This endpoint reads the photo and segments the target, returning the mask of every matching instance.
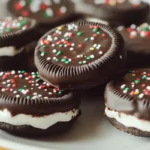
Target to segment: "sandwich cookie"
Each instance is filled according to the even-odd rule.
[[[143,2],[140,0],[82,0],[84,1],[80,4],[77,4],[77,11],[81,13],[86,16],[98,18],[99,20],[110,25],[114,27],[121,25],[129,26],[130,25],[133,23],[136,24],[140,24],[144,22],[147,18],[149,13],[149,6],[147,3]]]
[[[124,43],[122,37],[115,31],[109,27],[101,24],[96,23],[84,22],[78,22],[76,23],[72,23],[60,26],[50,31],[43,36],[39,41],[35,51],[35,63],[39,72],[40,77],[44,80],[48,82],[55,87],[62,89],[83,89],[92,87],[104,83],[108,80],[120,73],[121,73],[124,65],[125,59]]]
[[[69,92],[61,91],[56,88],[51,87],[49,84],[39,78],[38,72],[34,72],[30,73],[23,70],[21,71],[0,72],[0,125],[0,129],[15,135],[23,136],[28,137],[52,135],[57,133],[58,134],[67,130],[71,127],[79,115],[80,114],[79,107],[80,101],[80,97],[74,92]]]
[[[126,75],[122,77],[117,80],[111,82],[107,85],[105,93],[105,106],[106,104],[105,113],[106,115],[111,124],[118,129],[137,136],[148,137],[150,137],[150,85],[150,69],[131,69]]]
[[[22,67],[22,66],[25,62],[25,54],[24,47],[30,43],[33,40],[37,39],[37,37],[35,33],[36,27],[36,21],[31,19],[20,17],[16,18],[12,18],[10,17],[8,18],[0,19],[0,68],[1,70],[16,69]]]
[[[125,49],[127,52],[128,58],[127,56],[127,61],[128,67],[147,67],[145,66],[149,67],[150,51],[150,25],[147,23],[145,23],[139,26],[134,25],[134,24],[127,28],[123,27],[118,27],[118,30],[124,39],[125,43]]]
[[[7,4],[8,8],[9,11],[15,16],[22,16],[31,18],[36,19],[40,26],[43,30],[42,31],[45,31],[55,27],[59,25],[63,24],[76,20],[78,17],[79,16],[75,14],[75,8],[74,3],[70,0],[22,0],[9,0]],[[41,28],[40,30],[39,28],[39,32],[41,32]]]

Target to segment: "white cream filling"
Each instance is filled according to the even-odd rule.
[[[96,18],[92,17],[86,17],[86,19],[85,17],[86,21],[93,22],[101,23],[106,25],[110,25],[109,24],[107,21]]]
[[[12,46],[8,46],[10,47],[1,47],[0,50],[0,56],[14,56],[22,52],[23,50],[23,48],[22,48],[18,50],[16,50],[16,48]]]
[[[110,118],[116,119],[117,121],[127,127],[130,127],[138,129],[142,131],[149,132],[150,132],[150,121],[139,119],[133,116],[129,115],[128,115],[124,113],[117,112],[113,110],[109,110],[106,106],[105,110],[105,114]]]
[[[29,125],[36,128],[42,129],[46,129],[55,124],[59,122],[68,122],[72,120],[72,118],[76,117],[78,115],[79,111],[80,110],[76,109],[66,112],[60,112],[48,115],[47,115],[40,117],[35,117],[31,115],[19,114],[15,116],[13,116],[12,117],[11,112],[10,112],[6,109],[2,110],[0,110],[0,122],[2,122],[17,126],[22,125]]]

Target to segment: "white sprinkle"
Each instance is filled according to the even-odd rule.
[[[3,82],[1,83],[5,85],[6,83],[7,82]]]
[[[22,78],[24,76],[21,74],[20,73],[19,78]]]
[[[60,9],[60,10],[62,13],[66,13],[67,9],[65,6],[62,6]]]
[[[74,44],[73,42],[71,45],[72,47],[76,45]]]
[[[150,86],[147,86],[146,88],[149,92],[150,90]]]
[[[94,55],[89,56],[92,58],[94,58]]]
[[[58,37],[55,37],[54,40],[58,40]]]
[[[8,83],[10,83],[10,80],[5,81]]]
[[[100,55],[104,53],[102,52],[101,50],[99,53]]]
[[[11,74],[14,75],[15,73],[15,71],[11,71]]]
[[[122,59],[122,56],[120,54],[120,59]]]
[[[12,84],[8,84],[7,87],[10,87],[11,85]]]
[[[71,46],[70,51],[73,51],[75,49],[72,47]]]
[[[53,60],[57,59],[55,58],[57,57],[53,57]]]
[[[3,88],[2,87],[1,92],[5,92],[5,88]]]
[[[84,65],[86,62],[87,61],[83,61]]]
[[[52,47],[55,47],[55,44],[52,44]]]
[[[131,27],[132,29],[136,29],[136,25],[134,24],[132,24]]]
[[[60,2],[60,0],[53,0],[55,4],[59,4]]]
[[[29,80],[28,76],[27,78],[26,76],[25,80]]]
[[[46,10],[46,14],[51,17],[54,15],[53,10],[51,8],[47,8]]]
[[[33,93],[33,95],[37,95],[37,93]]]
[[[94,37],[89,38],[92,40],[94,40]]]
[[[124,83],[121,87],[121,89],[124,89],[126,85]]]
[[[19,98],[20,96],[21,95],[16,95],[16,98]]]
[[[50,56],[49,58],[48,56],[47,61],[51,60]]]
[[[69,62],[73,61],[71,60],[73,59],[68,59]]]
[[[18,91],[14,91],[13,94],[16,94],[17,92]]]
[[[49,90],[45,89],[43,90],[46,92]]]
[[[55,48],[52,52],[55,53],[57,52]]]
[[[48,97],[44,97],[44,99],[48,99]]]
[[[144,96],[144,94],[142,92],[139,96],[139,98],[143,98]]]

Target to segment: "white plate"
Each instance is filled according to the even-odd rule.
[[[76,150],[80,149],[85,150],[119,150],[148,150],[150,146],[150,144],[149,139],[145,138],[136,137],[123,132],[118,131],[118,130],[111,126],[107,120],[104,115],[104,103],[101,98],[94,98],[90,97],[88,101],[84,100],[83,99],[82,106],[82,115],[70,131],[64,135],[58,137],[47,139],[41,139],[31,140],[13,136],[5,133],[4,132],[0,132],[0,145],[4,147],[9,148],[16,150],[70,150]]]

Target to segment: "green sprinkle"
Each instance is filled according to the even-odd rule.
[[[64,45],[65,44],[60,44],[59,47],[63,47]]]
[[[146,76],[143,76],[142,79],[146,79]]]
[[[25,97],[28,99],[30,99],[30,96]]]
[[[69,64],[69,61],[65,61],[65,64]]]
[[[62,51],[58,51],[57,54],[57,55],[61,55],[62,53]]]
[[[84,63],[81,61],[78,63],[81,65]]]
[[[67,37],[68,38],[64,38],[67,40],[71,39]]]
[[[27,20],[23,20],[22,22],[21,20],[21,26],[25,26],[23,25],[27,24]]]
[[[61,62],[65,62],[66,60],[64,57],[61,61]]]
[[[89,56],[85,59],[90,60],[92,58]]]
[[[37,81],[35,82],[38,82],[42,79],[39,78],[35,80]]]
[[[9,32],[13,29],[10,28],[6,28],[6,32]]]
[[[25,70],[22,70],[22,73],[25,73]]]
[[[142,31],[147,31],[147,30],[146,26],[145,28],[142,28]]]
[[[54,60],[57,62],[60,60],[57,58]]]
[[[136,82],[137,84],[141,82],[139,80],[135,80],[135,84]]]
[[[43,51],[41,54],[41,56],[43,56],[47,53]]]
[[[27,88],[27,85],[24,85],[24,88]]]
[[[22,92],[23,89],[20,89],[17,91]]]
[[[99,29],[95,28],[94,27],[93,32],[97,32],[97,30]]]
[[[90,38],[85,38],[85,41],[88,41],[89,39]]]
[[[97,34],[100,35],[101,34],[98,30]]]
[[[129,91],[129,88],[125,88],[126,91]]]
[[[77,34],[78,36],[82,35],[82,32],[78,32]]]
[[[60,92],[59,90],[58,94],[62,94],[61,90]]]

